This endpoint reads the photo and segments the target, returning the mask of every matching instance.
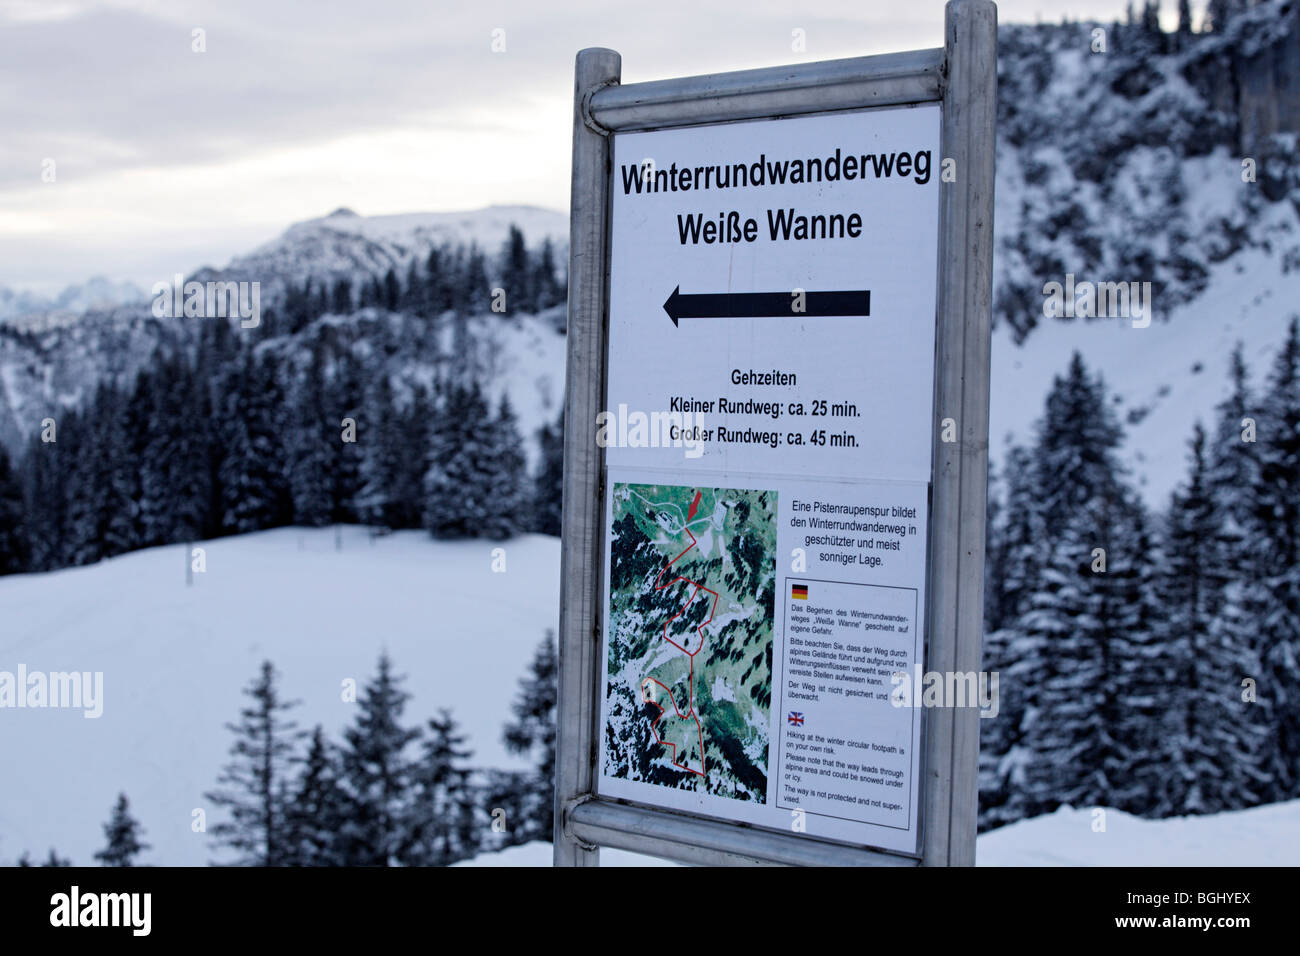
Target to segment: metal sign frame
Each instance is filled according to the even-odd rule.
[[[927,671],[979,671],[981,662],[988,430],[996,80],[996,5],[990,0],[948,0],[945,13],[945,46],[940,48],[620,86],[621,57],[610,49],[581,50],[576,59],[571,209],[554,853],[556,866],[598,866],[601,845],[697,864],[974,865],[975,852],[979,715],[977,707],[930,709],[924,714],[919,858],[596,796],[599,735],[605,453],[596,443],[596,417],[606,399],[612,134],[920,103],[941,103],[941,160],[955,178],[940,177],[934,409],[925,658]],[[944,442],[939,422],[954,420],[957,441]]]

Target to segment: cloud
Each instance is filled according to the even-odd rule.
[[[0,114],[6,118],[0,149],[0,246],[19,255],[3,260],[0,283],[23,286],[37,262],[52,282],[62,262],[82,264],[85,243],[154,246],[169,232],[188,250],[198,229],[235,237],[349,204],[365,214],[515,201],[562,207],[567,203],[573,56],[584,45],[620,49],[626,82],[938,45],[942,38],[942,4],[931,1],[908,8],[826,0],[808,6],[774,0],[664,0],[653,5],[564,0],[543,4],[489,0],[467,4],[404,0],[359,5],[355,0],[268,3],[263,0],[37,0],[0,0]],[[41,163],[56,160],[57,183],[41,183]],[[243,250],[203,244],[214,262]],[[806,51],[793,52],[790,37],[796,27],[806,33]],[[505,52],[491,50],[495,29],[504,29]],[[205,53],[191,49],[196,29],[204,30]],[[1028,7],[1024,0],[1007,0],[1002,12]],[[76,257],[59,247],[76,235]]]

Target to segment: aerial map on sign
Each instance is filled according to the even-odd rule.
[[[767,790],[775,584],[776,492],[616,483],[613,487],[605,774],[613,777],[762,803]]]

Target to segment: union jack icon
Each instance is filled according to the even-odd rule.
[[[789,712],[787,719],[788,723],[793,726],[802,726],[804,723],[804,715],[800,712]]]

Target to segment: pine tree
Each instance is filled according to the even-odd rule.
[[[312,733],[306,756],[287,802],[283,829],[284,865],[308,867],[341,866],[347,864],[341,836],[349,814],[348,797],[340,782],[339,757],[335,749],[326,739],[321,726],[317,725]]]
[[[294,426],[288,438],[290,463],[289,476],[295,524],[311,527],[327,526],[333,516],[334,504],[332,439],[334,434],[324,407],[324,381],[323,364],[319,351],[314,351],[302,376],[296,384],[291,414]]]
[[[331,306],[330,311],[339,315],[350,315],[353,310],[353,304],[351,284],[347,278],[340,278],[335,281],[331,298]]]
[[[369,427],[367,441],[363,443],[359,473],[360,488],[357,498],[357,513],[362,522],[391,528],[400,527],[402,520],[400,502],[395,496],[403,462],[410,455],[405,446],[405,423],[395,406],[392,386],[386,373],[381,373],[366,404]]]
[[[1032,454],[1021,446],[1010,446],[1001,472],[1005,498],[995,520],[994,543],[987,566],[989,598],[982,669],[999,674],[999,703],[997,716],[981,720],[979,780],[980,828],[987,829],[1015,821],[1026,814],[1026,772],[1032,752],[1025,741],[1024,728],[1026,717],[1023,677],[1041,666],[1038,643],[1026,632],[1026,620],[1044,565],[1049,563],[1050,549],[1045,540]]]
[[[503,285],[507,296],[508,310],[511,314],[536,311],[536,297],[534,289],[534,274],[523,234],[516,225],[511,224],[502,254]]]
[[[333,520],[337,522],[352,522],[358,519],[357,504],[362,488],[361,467],[364,447],[369,438],[370,421],[363,408],[364,394],[358,362],[350,352],[344,351],[339,355],[333,379],[327,386],[328,440],[333,456],[331,470],[333,478]],[[354,441],[344,441],[344,422],[349,418],[355,425]]]
[[[1252,569],[1258,576],[1262,606],[1257,622],[1263,639],[1260,691],[1271,713],[1271,738],[1275,746],[1269,770],[1274,782],[1274,799],[1290,799],[1300,796],[1300,496],[1295,489],[1300,488],[1300,324],[1293,317],[1286,340],[1276,358],[1259,408],[1259,473],[1253,501],[1257,556]]]
[[[412,259],[408,267],[406,284],[401,293],[400,304],[403,311],[413,315],[422,315],[427,297],[418,259]]]
[[[439,716],[429,721],[421,759],[412,773],[416,796],[411,810],[410,827],[414,839],[408,861],[418,865],[444,866],[475,855],[480,845],[480,830],[477,823],[469,768],[465,765],[473,753],[464,747],[467,739],[448,710],[442,709]]]
[[[448,310],[455,307],[453,284],[450,277],[455,274],[455,264],[451,252],[445,248],[434,247],[430,251],[426,263],[426,277],[425,289],[426,299],[425,314],[431,319],[436,319]]]
[[[24,500],[17,476],[13,471],[10,460],[3,447],[0,447],[0,575],[19,573],[29,570],[31,557],[24,516]]]
[[[1159,0],[1146,0],[1143,10],[1142,19],[1143,30],[1150,37],[1161,36],[1161,30],[1159,20]]]
[[[498,443],[494,438],[487,404],[478,385],[468,387],[452,386],[432,429],[426,457],[427,469],[424,478],[424,526],[437,538],[468,538],[483,535],[494,520],[498,505],[492,500],[497,462]]]
[[[526,781],[528,789],[520,796],[526,815],[522,820],[507,825],[521,829],[528,839],[551,841],[554,822],[553,810],[555,765],[556,715],[558,685],[558,663],[553,632],[548,631],[535,653],[526,676],[519,681],[519,692],[512,704],[513,721],[504,726],[503,740],[507,749],[514,754],[531,757],[536,760],[536,772]]]
[[[490,308],[490,290],[486,270],[486,259],[475,243],[471,243],[465,262],[462,283],[462,303],[457,310],[468,316],[488,312]]]
[[[1001,484],[1006,488],[1005,497],[994,522],[995,540],[988,567],[991,591],[987,614],[989,630],[997,630],[1010,625],[1027,610],[1027,602],[1046,554],[1044,522],[1032,452],[1020,446],[1012,446],[1008,449]]]
[[[115,805],[110,820],[104,826],[107,844],[104,848],[93,855],[105,866],[112,867],[132,867],[137,855],[151,847],[142,841],[143,831],[139,823],[131,816],[126,795],[121,793]]]
[[[565,299],[565,290],[556,277],[556,267],[552,242],[549,237],[543,241],[534,270],[533,286],[536,309],[540,311],[560,305]]]
[[[385,653],[379,657],[377,674],[366,686],[357,704],[359,711],[353,725],[346,730],[342,762],[345,786],[349,794],[350,813],[342,831],[343,854],[349,865],[391,866],[400,864],[411,851],[412,838],[407,824],[410,818],[410,787],[411,765],[405,750],[419,735],[419,730],[402,727],[401,718],[410,696],[401,686],[403,678],[394,674],[389,656]]]
[[[218,844],[236,852],[241,865],[272,866],[284,865],[288,850],[283,839],[285,812],[283,789],[297,741],[302,735],[287,714],[299,702],[283,700],[277,686],[279,676],[270,661],[264,661],[258,675],[243,692],[252,702],[241,709],[239,722],[225,725],[236,737],[230,751],[232,759],[218,778],[219,789],[205,795],[216,805],[228,809],[231,819],[216,824],[211,831]]]
[[[1043,520],[1043,533],[1049,538],[1056,538],[1072,518],[1092,500],[1121,498],[1116,450],[1122,439],[1122,429],[1106,403],[1103,383],[1090,377],[1079,352],[1074,352],[1065,378],[1057,376],[1047,397],[1044,416],[1038,427],[1037,445],[1034,452],[1034,469],[1040,501],[1039,511]]]
[[[284,444],[284,403],[274,364],[269,357],[255,358],[249,356],[228,374],[224,426],[224,454],[219,475],[223,499],[223,526],[228,532],[241,533],[289,524],[293,515],[293,500],[285,465]]]
[[[561,532],[563,472],[564,429],[563,408],[554,425],[543,425],[538,434],[539,458],[538,468],[533,479],[530,531],[559,537]]]
[[[1231,355],[1229,396],[1217,407],[1216,425],[1207,450],[1206,484],[1218,519],[1216,538],[1202,546],[1207,578],[1216,586],[1209,645],[1231,650],[1235,671],[1225,676],[1233,686],[1233,750],[1240,755],[1233,771],[1236,788],[1236,807],[1252,806],[1277,795],[1270,782],[1273,747],[1271,699],[1266,693],[1254,701],[1244,700],[1243,681],[1262,681],[1262,659],[1268,645],[1263,620],[1267,606],[1260,542],[1264,539],[1258,525],[1257,491],[1261,487],[1258,433],[1260,414],[1250,388],[1240,342]]]
[[[144,547],[202,538],[211,520],[208,512],[211,498],[206,388],[193,385],[199,373],[181,360],[157,356],[153,375],[141,375],[131,406],[148,412],[132,429],[138,429],[138,471],[137,546]]]
[[[1258,770],[1257,744],[1243,726],[1244,708],[1237,695],[1239,674],[1250,667],[1247,647],[1227,637],[1234,632],[1219,623],[1226,604],[1223,592],[1228,583],[1215,551],[1230,540],[1223,535],[1224,514],[1218,510],[1209,477],[1205,431],[1197,424],[1190,447],[1190,469],[1186,485],[1172,496],[1167,523],[1166,571],[1162,578],[1161,603],[1165,610],[1161,645],[1169,660],[1168,686],[1176,689],[1163,709],[1161,742],[1167,750],[1160,775],[1158,815],[1211,813],[1253,804]]]
[[[1014,626],[1023,635],[1011,671],[1024,690],[1025,715],[1020,730],[1026,750],[1025,790],[1017,799],[1028,814],[1048,812],[1060,804],[1105,805],[1138,800],[1126,781],[1137,752],[1142,728],[1134,723],[1134,697],[1141,697],[1141,670],[1152,636],[1133,625],[1133,578],[1152,557],[1145,533],[1141,504],[1124,483],[1116,451],[1123,434],[1106,402],[1103,384],[1090,376],[1076,352],[1065,378],[1057,378],[1048,396],[1034,456],[1043,525],[1051,550],[1026,609]]]
[[[38,865],[42,867],[70,867],[72,864],[69,858],[59,857],[54,848],[51,848],[48,856],[44,862]],[[25,851],[20,857],[16,864],[20,867],[33,867],[38,864],[33,863],[29,853]]]
[[[507,394],[503,395],[495,418],[488,425],[490,447],[483,480],[488,484],[486,499],[488,512],[479,534],[496,539],[505,539],[523,533],[527,525],[528,485],[526,478],[526,464],[516,418]]]
[[[1227,29],[1233,4],[1232,0],[1209,0],[1207,11],[1208,29],[1219,34]]]
[[[67,564],[67,463],[70,459],[66,451],[66,443],[62,445],[57,441],[46,442],[37,434],[30,441],[23,460],[24,487],[27,539],[30,550],[30,568],[37,571],[51,570]]]

